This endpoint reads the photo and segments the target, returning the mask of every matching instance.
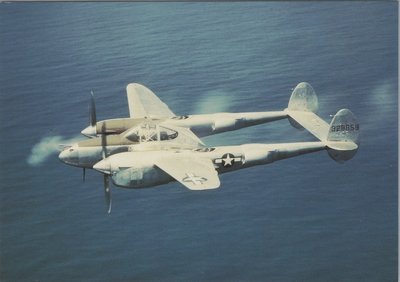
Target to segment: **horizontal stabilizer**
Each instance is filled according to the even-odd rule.
[[[358,145],[356,143],[347,141],[329,141],[325,143],[329,148],[338,151],[351,151],[356,150],[358,149]]]
[[[320,140],[325,141],[328,135],[329,131],[329,126],[326,122],[313,112],[293,111],[286,109],[288,110],[286,110],[290,118],[294,119],[293,120],[304,128]]]

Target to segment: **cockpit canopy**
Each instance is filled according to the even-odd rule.
[[[170,126],[166,126],[155,123],[150,122],[146,122],[139,125],[129,130],[124,136],[129,140],[133,142],[144,143],[159,141],[168,141],[184,145],[189,145],[190,147],[203,146],[202,142],[188,129],[179,127]]]
[[[127,138],[131,141],[142,143],[146,142],[159,141],[171,140],[177,138],[178,132],[174,130],[155,124],[144,123],[132,129],[126,134],[126,138]]]

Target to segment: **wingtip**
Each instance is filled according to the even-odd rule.
[[[126,88],[127,90],[131,89],[135,89],[139,87],[143,87],[143,85],[140,85],[142,84],[131,82],[133,83],[129,83]]]

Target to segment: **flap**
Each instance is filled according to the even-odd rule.
[[[177,154],[164,157],[156,161],[155,165],[171,176],[186,187],[191,190],[199,190],[214,189],[220,187],[220,181],[217,173],[211,160],[207,159],[198,159],[188,158],[188,156],[180,155]]]

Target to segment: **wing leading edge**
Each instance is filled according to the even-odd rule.
[[[175,115],[164,102],[161,101],[151,90],[141,84],[133,83],[128,84],[126,89],[127,93],[129,112],[131,118],[143,118],[147,117],[158,118],[167,118],[174,117]]]

